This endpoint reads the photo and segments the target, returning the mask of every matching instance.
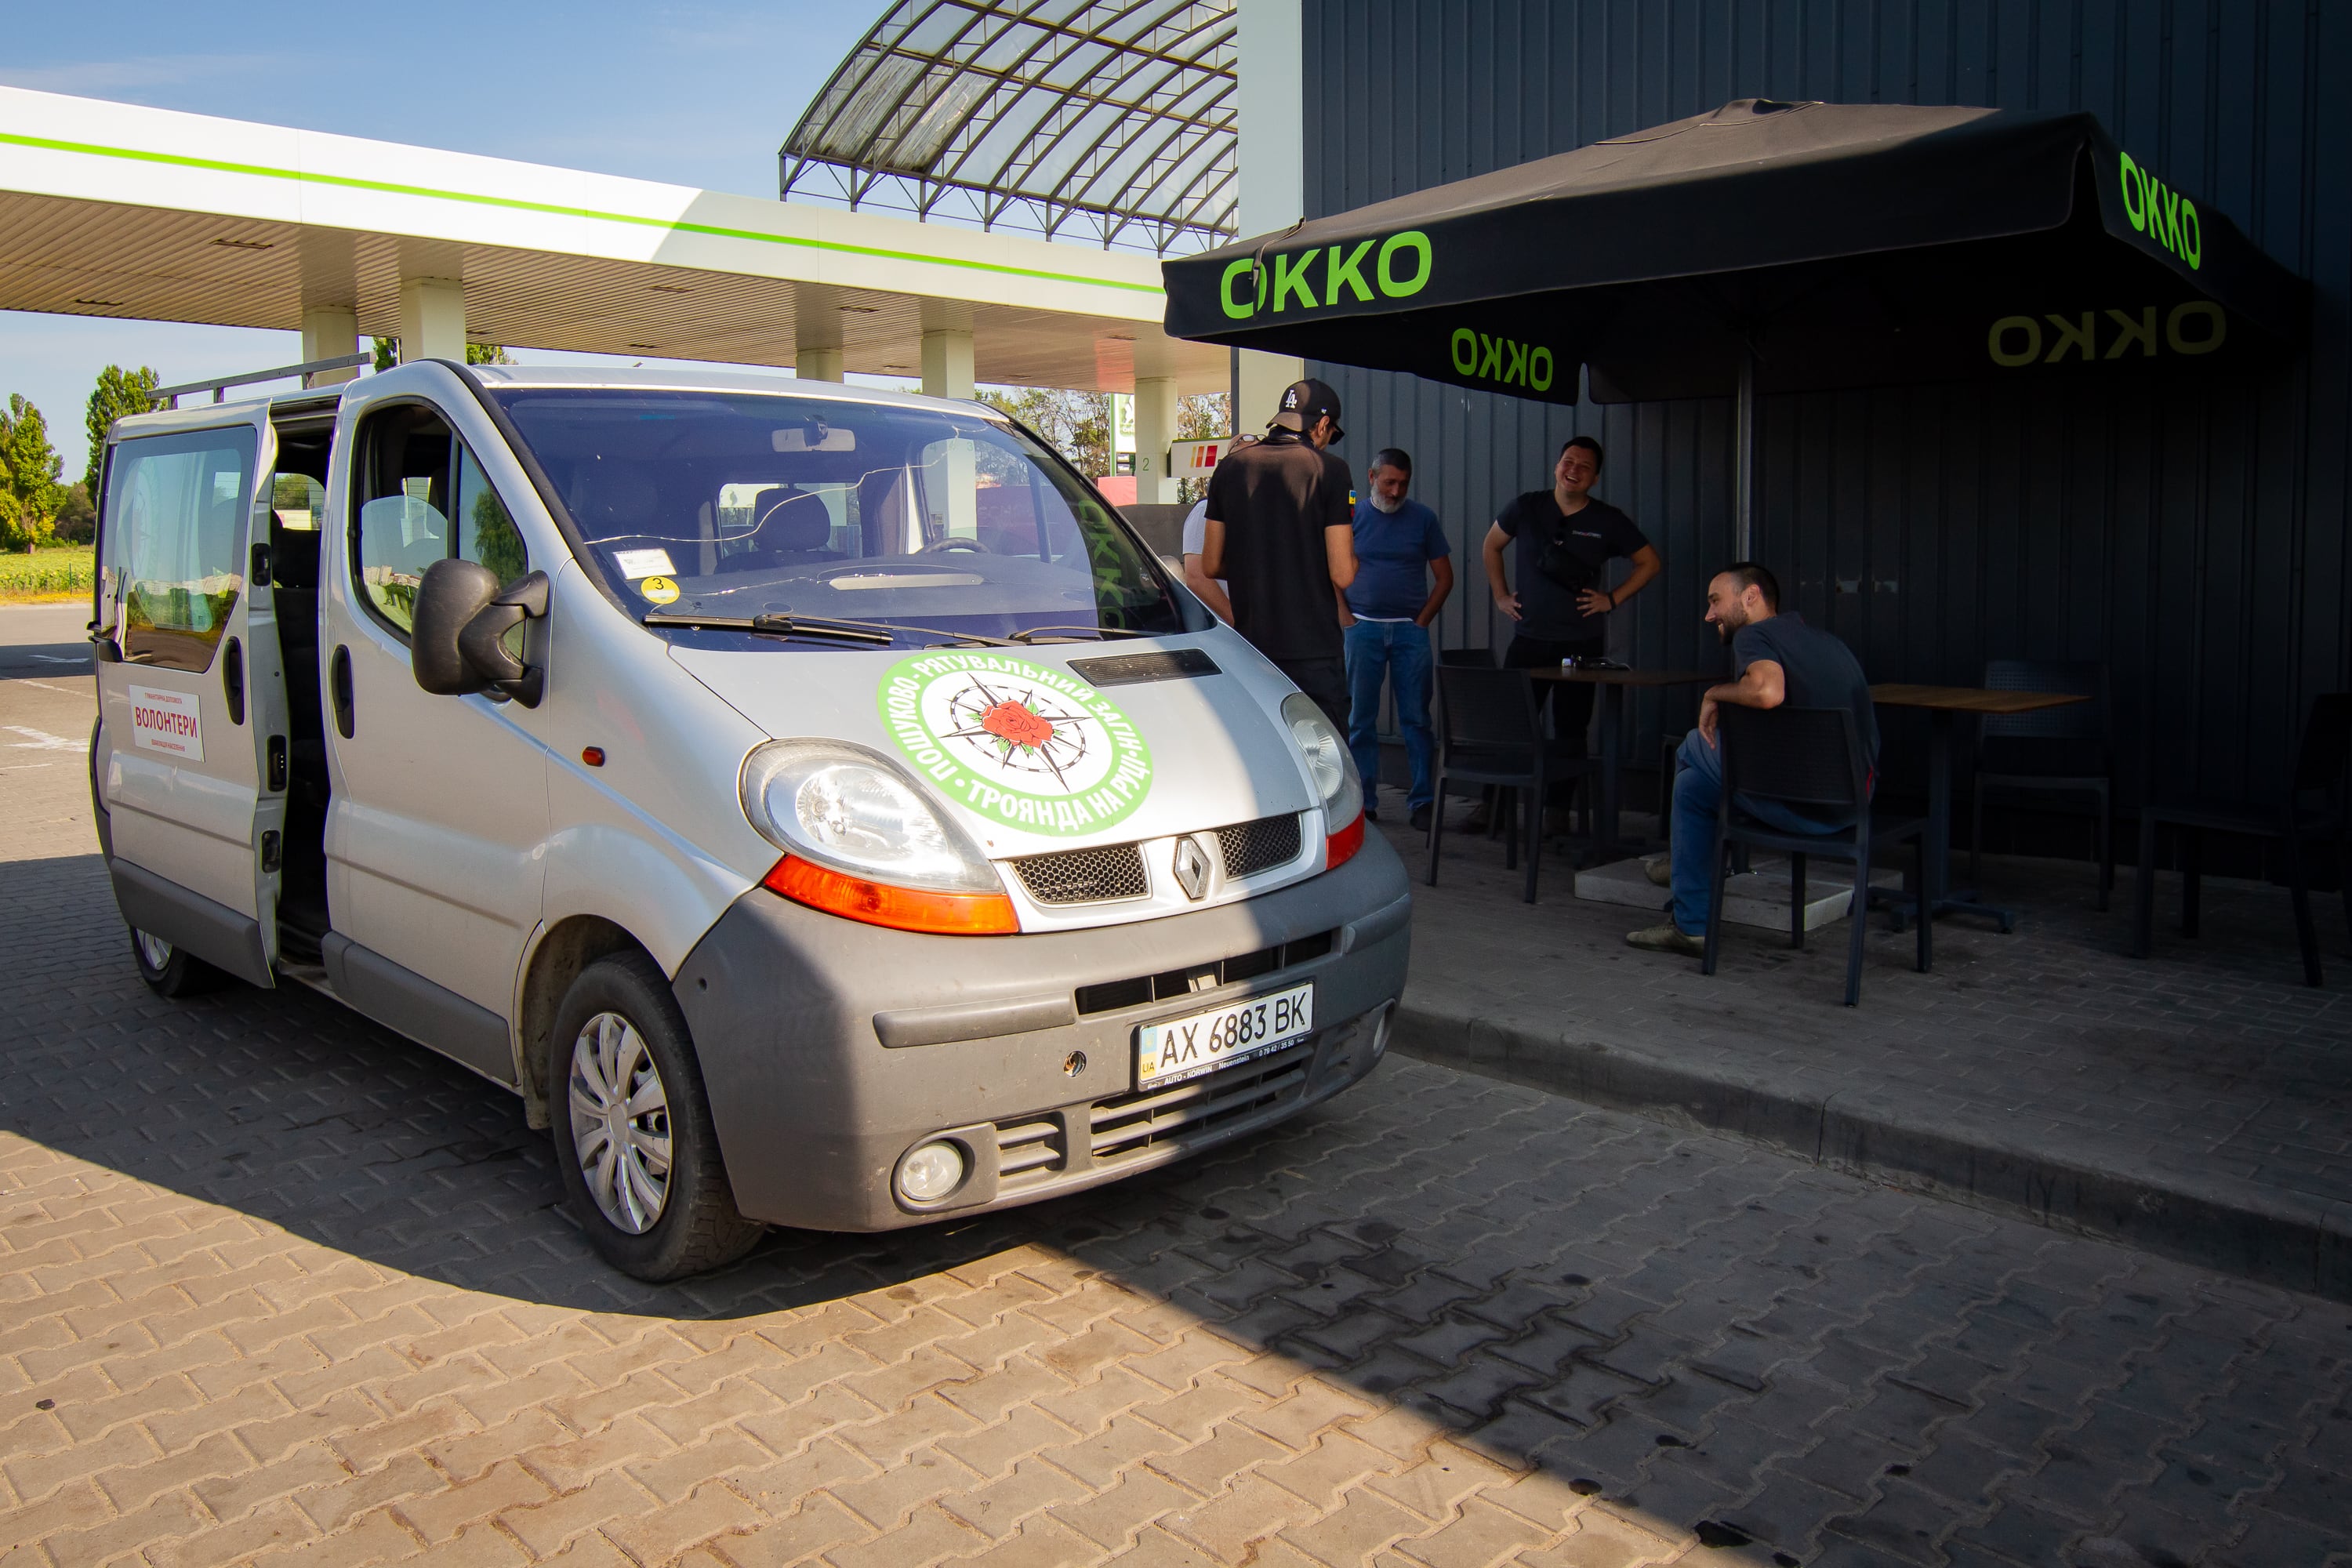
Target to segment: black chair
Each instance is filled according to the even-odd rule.
[[[1993,659],[1984,666],[1983,686],[1993,690],[2079,694],[2089,700],[2022,715],[1985,715],[1979,721],[1972,781],[1971,881],[1980,888],[1984,804],[1989,790],[2030,796],[2089,795],[2093,800],[2095,857],[2100,868],[2095,908],[2105,912],[2116,878],[2113,825],[2114,767],[2107,669],[2104,663],[2061,663],[2018,659]]]
[[[1493,649],[1481,647],[1456,647],[1441,649],[1437,657],[1437,665],[1484,668],[1496,668]]]
[[[1727,863],[1738,847],[1776,850],[1790,856],[1791,880],[1791,947],[1803,947],[1807,859],[1814,855],[1853,863],[1851,936],[1844,1005],[1858,1004],[1872,860],[1878,848],[1912,838],[1918,847],[1918,887],[1925,889],[1925,822],[1912,818],[1874,819],[1868,787],[1869,766],[1849,709],[1752,708],[1724,703],[1717,710],[1724,784],[1718,812],[1718,847],[1711,872],[1712,899],[1705,938],[1704,973],[1715,973],[1719,952]],[[1819,806],[1856,814],[1853,826],[1816,834],[1787,832],[1749,816],[1735,804],[1741,795],[1764,797],[1799,806]],[[1916,967],[1922,973],[1931,969],[1931,919],[1917,920]]]
[[[2317,987],[2324,982],[2310,901],[2310,877],[2304,847],[2313,840],[2336,842],[2347,918],[2352,920],[2352,840],[2344,788],[2347,761],[2352,761],[2352,692],[2316,696],[2305,724],[2284,800],[2273,809],[2226,805],[2149,805],[2141,812],[2133,957],[2147,959],[2152,948],[2155,857],[2158,826],[2168,825],[2176,830],[2183,883],[2181,934],[2192,938],[2198,935],[2202,836],[2209,831],[2282,840],[2306,985]]]
[[[1444,664],[1436,668],[1438,752],[1433,792],[1442,804],[1448,781],[1489,784],[1510,792],[1506,844],[1506,868],[1516,867],[1520,849],[1522,803],[1527,816],[1525,901],[1535,902],[1541,848],[1541,814],[1548,785],[1556,781],[1580,776],[1591,768],[1580,748],[1546,736],[1528,671]],[[1428,839],[1427,883],[1435,886],[1444,814],[1433,810]]]

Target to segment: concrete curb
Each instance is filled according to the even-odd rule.
[[[1597,1043],[1574,1043],[1487,1021],[1418,1009],[1407,996],[1392,1047],[1402,1055],[1681,1126],[1735,1135],[1836,1170],[2332,1300],[2352,1302],[2352,1216],[2333,1205],[2289,1205],[2265,1191],[2262,1204],[2216,1183],[2203,1190],[2154,1181],[1954,1130],[1923,1126],[1838,1093],[1821,1099],[1700,1070]]]

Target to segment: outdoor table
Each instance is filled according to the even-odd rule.
[[[1974,913],[1995,918],[2003,934],[2014,931],[2015,911],[1983,902],[1979,889],[1952,889],[1949,885],[1949,841],[1951,809],[1951,739],[1956,715],[1962,713],[2000,716],[2016,715],[2086,700],[2083,694],[1998,690],[1981,688],[1885,683],[1869,688],[1877,707],[1923,709],[1930,713],[1929,809],[1925,848],[1925,887],[1922,890],[1922,919],[1947,912]]]
[[[1538,681],[1599,686],[1601,701],[1601,763],[1593,839],[1580,863],[1588,868],[1640,848],[1620,843],[1619,792],[1622,743],[1622,719],[1625,690],[1629,688],[1663,688],[1696,684],[1716,684],[1724,679],[1721,675],[1694,671],[1555,667],[1532,668],[1528,673]]]

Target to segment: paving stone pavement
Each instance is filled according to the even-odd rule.
[[[2178,936],[2178,880],[2160,873],[2156,954],[2147,962],[2127,957],[2134,871],[2123,867],[2110,913],[2094,909],[2095,870],[2087,862],[1988,858],[1989,895],[2021,910],[2014,935],[1970,916],[1938,921],[1930,973],[1913,971],[1914,939],[1873,918],[1859,1007],[1841,1005],[1849,926],[1833,923],[1792,952],[1780,933],[1728,926],[1716,976],[1691,960],[1628,949],[1623,933],[1664,916],[1574,898],[1571,858],[1548,852],[1536,906],[1527,906],[1497,841],[1449,830],[1437,888],[1416,885],[1415,944],[1406,1008],[1423,1024],[1416,1037],[1443,1060],[1499,1066],[1507,1053],[1523,1080],[1557,1087],[1613,1081],[1601,1101],[1741,1130],[1852,1169],[1918,1178],[1948,1194],[2052,1218],[2281,1283],[2352,1300],[2352,940],[2339,895],[2318,895],[2315,912],[2329,985],[2305,987],[2284,889],[2208,879],[2202,937]],[[1418,874],[1426,863],[1425,836],[1385,822],[1390,839]]]
[[[877,1237],[779,1234],[728,1271],[664,1289],[603,1270],[563,1215],[548,1147],[505,1094],[310,994],[237,991],[174,1005],[139,985],[88,837],[78,758],[0,750],[0,1005],[12,1026],[0,1093],[0,1563],[561,1563],[916,1568],[934,1562],[1587,1566],[1675,1562],[2140,1565],[2352,1563],[2352,1310],[1874,1184],[1762,1150],[1409,1060],[1272,1135],[1119,1187],[975,1221]],[[0,724],[68,737],[87,721],[87,678],[0,679]]]

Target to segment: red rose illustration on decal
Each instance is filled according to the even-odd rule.
[[[989,733],[1024,748],[1034,749],[1047,742],[1055,733],[1053,723],[1020,701],[1008,700],[991,706],[982,717],[982,727]]]

